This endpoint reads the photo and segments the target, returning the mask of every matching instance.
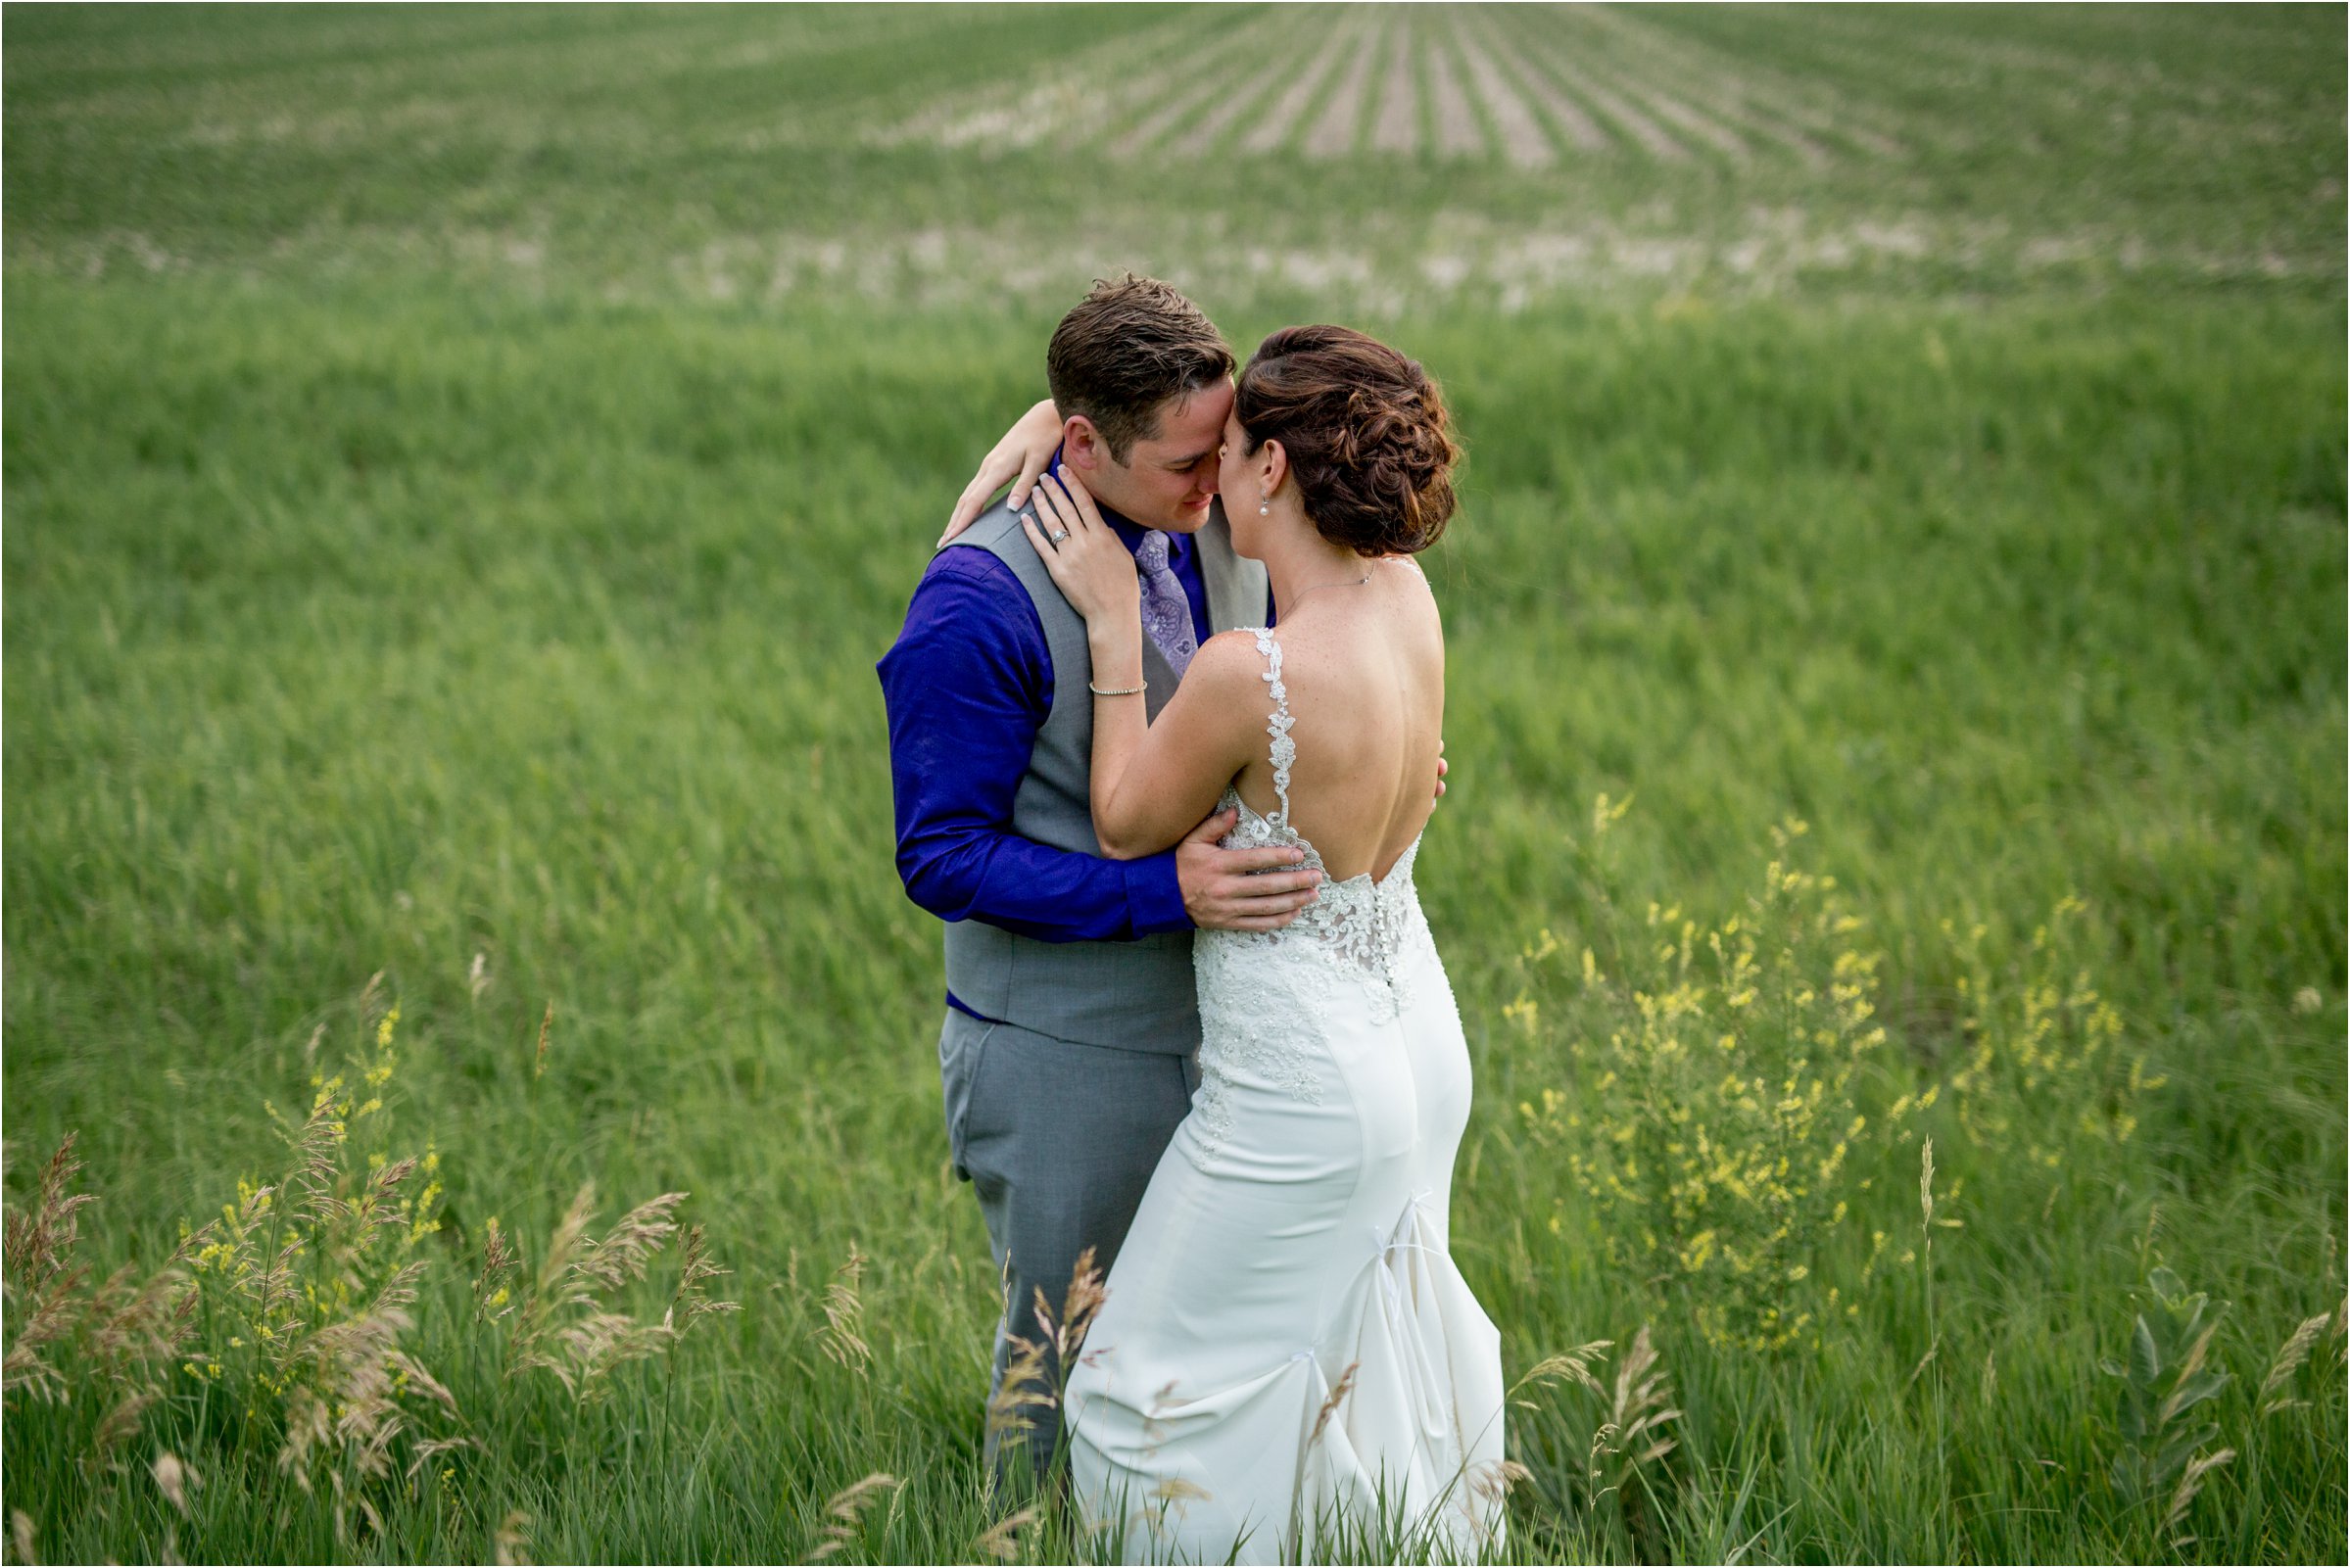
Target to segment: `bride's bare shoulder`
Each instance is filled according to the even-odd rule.
[[[1408,592],[1426,598],[1433,604],[1434,587],[1416,557],[1409,555],[1391,555],[1380,558],[1376,566],[1388,573],[1392,580],[1405,587]]]
[[[1398,555],[1383,557],[1377,565],[1387,585],[1387,609],[1390,620],[1442,641],[1442,623],[1440,610],[1433,587],[1424,570],[1415,557]]]
[[[1245,689],[1248,684],[1258,682],[1267,665],[1267,657],[1259,643],[1260,632],[1256,629],[1241,629],[1219,633],[1200,644],[1182,678],[1186,689],[1196,682],[1204,689],[1228,696]]]
[[[1259,628],[1239,628],[1215,634],[1198,647],[1192,667],[1196,669],[1199,659],[1205,657],[1219,664],[1234,664],[1263,663],[1263,654],[1259,645],[1260,635],[1272,635]]]

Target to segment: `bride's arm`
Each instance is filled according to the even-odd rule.
[[[1048,474],[1037,485],[1029,536],[1066,598],[1087,622],[1093,699],[1090,806],[1098,842],[1109,859],[1134,859],[1171,847],[1197,826],[1249,757],[1260,730],[1250,704],[1260,687],[1252,642],[1238,636],[1211,639],[1196,654],[1156,724],[1146,720],[1137,577],[1132,557],[1072,475],[1066,487]]]
[[[1253,704],[1263,705],[1262,662],[1251,636],[1236,632],[1213,638],[1196,651],[1175,692],[1153,723],[1140,724],[1141,698],[1096,698],[1091,807],[1097,837],[1106,858],[1136,859],[1175,844],[1209,812],[1265,739]],[[1102,709],[1114,702],[1127,704],[1105,746]]]
[[[979,470],[960,496],[938,544],[945,544],[975,521],[1007,479],[1015,481],[1006,499],[1016,509],[1027,500],[1036,479],[1049,462],[1062,438],[1063,421],[1055,404],[1048,398],[1028,409],[982,461]]]

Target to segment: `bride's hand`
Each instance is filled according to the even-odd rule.
[[[1031,510],[1023,516],[1023,526],[1065,597],[1087,623],[1090,635],[1131,627],[1139,643],[1139,582],[1133,557],[1100,514],[1080,480],[1066,471],[1063,476],[1043,475],[1036,484]]]
[[[1015,480],[1006,500],[1016,510],[1026,502],[1038,475],[1044,470],[1061,442],[1063,422],[1055,404],[1048,398],[1026,411],[983,460],[977,473],[963,492],[937,544],[942,546],[968,527],[986,507],[991,498],[1007,479]]]

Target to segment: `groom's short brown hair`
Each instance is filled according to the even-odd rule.
[[[1082,413],[1098,428],[1114,460],[1124,465],[1135,440],[1157,436],[1157,411],[1168,399],[1185,397],[1233,372],[1237,361],[1221,335],[1195,304],[1167,283],[1128,272],[1116,279],[1098,279],[1085,298],[1060,320],[1046,353],[1049,389],[1063,418]]]

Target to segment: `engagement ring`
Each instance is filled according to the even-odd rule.
[[[1055,529],[1048,536],[1049,541],[1056,545],[1067,540],[1070,536],[1067,529]]]

